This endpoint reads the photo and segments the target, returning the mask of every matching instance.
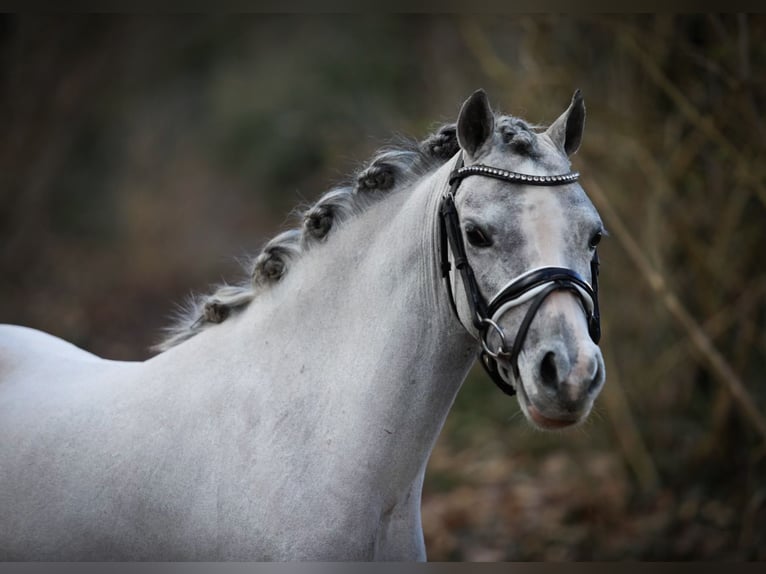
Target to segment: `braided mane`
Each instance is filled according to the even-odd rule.
[[[303,213],[300,226],[280,233],[265,244],[260,253],[245,264],[247,277],[238,284],[223,284],[215,286],[210,293],[190,296],[176,316],[175,322],[164,330],[164,338],[152,348],[157,351],[164,351],[192,337],[208,327],[225,321],[228,317],[246,307],[261,291],[278,282],[290,269],[293,263],[314,245],[323,242],[340,224],[366,209],[370,204],[436,169],[459,151],[455,124],[445,124],[422,141],[405,140],[379,151],[351,183],[331,189]],[[509,116],[498,116],[497,132],[512,151],[534,155],[534,139],[531,126],[522,120]]]

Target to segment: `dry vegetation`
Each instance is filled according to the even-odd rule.
[[[237,274],[236,256],[253,250],[282,226],[292,206],[315,196],[353,169],[394,132],[421,137],[437,122],[454,118],[460,102],[477,87],[485,87],[496,107],[538,123],[551,120],[564,108],[575,86],[583,89],[588,109],[587,136],[574,162],[612,234],[602,247],[602,292],[608,383],[592,421],[581,429],[550,435],[530,430],[511,400],[507,400],[477,371],[464,386],[431,461],[424,497],[423,519],[431,559],[766,559],[766,387],[762,384],[766,355],[766,283],[762,252],[766,239],[766,119],[766,17],[729,15],[586,17],[387,17],[323,16],[210,18],[76,17],[0,18],[0,110],[0,320],[42,328],[110,358],[143,359],[176,302],[189,291]]]

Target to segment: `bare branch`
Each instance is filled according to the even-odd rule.
[[[664,277],[653,268],[626,226],[609,201],[596,181],[592,178],[588,178],[587,187],[594,202],[607,221],[612,234],[622,246],[641,274],[672,316],[687,333],[694,347],[698,351],[700,360],[706,364],[716,379],[728,389],[746,417],[766,442],[766,420],[757,408],[753,399],[741,380],[724,357],[718,350],[696,320],[681,303],[676,295],[670,290]]]

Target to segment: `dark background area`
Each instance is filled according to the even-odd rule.
[[[430,560],[766,559],[765,295],[766,135],[766,17],[704,14],[683,16],[461,16],[261,15],[201,16],[0,16],[0,321],[43,329],[109,359],[146,359],[178,302],[222,279],[240,279],[239,257],[252,253],[291,221],[291,212],[361,167],[374,150],[398,133],[422,139],[438,124],[455,119],[461,102],[478,87],[486,88],[495,108],[541,124],[552,121],[566,107],[575,88],[582,88],[588,110],[584,145],[573,161],[612,234],[602,245],[602,307],[607,385],[588,424],[570,431],[543,434],[528,427],[514,400],[503,397],[478,369],[467,379],[431,459],[423,500],[424,527]]]

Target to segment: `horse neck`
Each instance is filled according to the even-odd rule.
[[[394,474],[414,480],[421,473],[458,390],[475,357],[476,343],[453,316],[439,271],[438,204],[450,167],[444,166],[409,189],[393,193],[343,225],[323,244],[313,248],[273,287],[263,292],[238,316],[195,337],[179,347],[193,363],[213,354],[226,356],[230,373],[238,373],[234,385],[247,390],[248,400],[260,417],[277,417],[286,412],[295,415],[292,424],[279,423],[279,432],[286,442],[317,440],[320,455],[327,456],[327,444],[357,466],[360,458],[382,478]]]

